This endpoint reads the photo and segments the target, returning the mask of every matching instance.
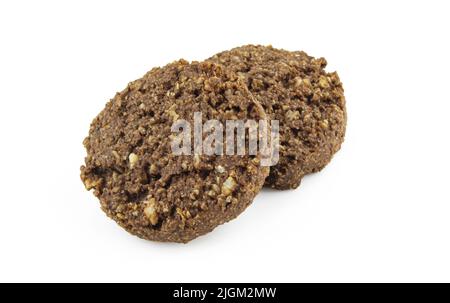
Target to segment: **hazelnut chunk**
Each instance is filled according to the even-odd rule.
[[[296,77],[294,80],[295,82],[295,86],[298,87],[302,85],[303,81],[304,80],[300,77]]]
[[[95,188],[99,185],[101,184],[102,180],[101,178],[99,179],[94,180],[87,178],[84,181],[84,183],[86,190],[91,190],[89,189]]]
[[[300,112],[299,111],[295,111],[289,110],[286,113],[286,117],[288,121],[294,121],[299,120],[300,116]]]
[[[328,119],[327,121],[326,119],[321,121],[320,120],[319,124],[321,128],[325,130],[328,129],[329,125]]]
[[[209,208],[206,202],[204,202],[200,204],[200,209],[203,210],[208,210]]]
[[[326,77],[322,76],[321,76],[319,80],[319,83],[320,87],[325,88],[329,88],[329,86],[328,79]]]
[[[144,209],[144,213],[152,225],[156,225],[158,222],[158,214],[155,207],[156,207],[156,202],[155,198],[151,198],[146,202],[147,206]]]
[[[255,157],[255,158],[252,159],[251,162],[256,165],[259,165],[260,163],[260,159]]]
[[[218,173],[222,173],[221,174],[225,172],[225,168],[223,166],[219,165],[215,167],[215,169]]]
[[[200,157],[197,153],[196,155],[195,153],[193,163],[194,164],[194,168],[198,169],[200,166]]]
[[[130,168],[133,168],[139,159],[137,155],[134,153],[130,153],[128,157],[129,161],[129,164]]]
[[[302,81],[305,86],[309,87],[313,86],[312,85],[309,79],[308,78],[304,78]]]
[[[138,127],[138,132],[143,135],[147,132],[146,131],[145,127],[141,126]]]
[[[158,170],[156,165],[155,164],[151,164],[149,168],[149,170],[150,174],[155,175],[157,174]]]
[[[189,210],[186,210],[184,213],[186,218],[188,219],[192,218],[192,215]]]
[[[179,116],[175,110],[176,110],[176,105],[173,105],[169,108],[168,113],[168,114],[172,119],[174,121],[178,120]]]
[[[312,118],[312,114],[309,113],[307,114],[303,117],[303,121],[305,122],[309,122]]]
[[[225,200],[226,203],[228,204],[232,202],[232,196],[228,196]]]
[[[229,196],[235,189],[237,185],[236,181],[231,177],[228,177],[225,181],[222,186],[222,194],[226,195],[224,196]]]
[[[113,149],[112,154],[116,159],[117,161],[121,161],[121,158],[118,152],[114,150]]]
[[[196,200],[199,194],[200,193],[198,189],[194,189],[194,191],[193,189],[189,196],[191,200]]]
[[[215,191],[211,190],[207,192],[207,195],[212,198],[216,197],[216,195],[217,195]]]
[[[246,78],[246,74],[242,72],[238,72],[237,74],[238,78],[239,78],[243,80],[247,79]]]
[[[217,193],[220,193],[220,188],[217,184],[213,184],[211,187],[212,190]]]
[[[194,81],[198,84],[202,84],[205,80],[205,78],[201,77],[199,77]]]
[[[176,209],[176,213],[181,217],[183,224],[186,220],[186,215],[183,211],[182,209],[177,207]]]

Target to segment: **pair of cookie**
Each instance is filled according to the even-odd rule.
[[[315,59],[302,52],[291,52],[263,46],[248,45],[220,53],[202,62],[177,61],[160,68],[154,68],[140,79],[132,82],[112,99],[91,124],[89,136],[83,141],[88,153],[81,170],[81,179],[88,190],[93,189],[105,213],[132,234],[148,240],[178,242],[187,242],[236,217],[243,212],[264,185],[279,189],[296,188],[304,175],[321,170],[328,163],[343,141],[346,122],[345,100],[341,83],[336,73],[325,73],[326,60]],[[279,120],[279,163],[269,168],[261,165],[262,155],[234,155],[174,154],[172,148],[174,122],[181,120],[194,124],[194,113],[201,113],[203,121],[212,120],[225,124],[228,120]]]

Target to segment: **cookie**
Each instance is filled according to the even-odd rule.
[[[88,136],[84,141],[87,154],[85,165],[81,167],[81,179],[88,190],[93,189],[100,202],[102,210],[127,231],[142,238],[157,241],[186,242],[211,231],[217,226],[234,218],[247,208],[263,185],[270,169],[260,165],[261,158],[259,154],[253,156],[189,154],[175,155],[172,146],[175,134],[172,129],[174,122],[183,119],[193,125],[194,113],[201,113],[203,121],[214,119],[223,122],[230,119],[255,120],[265,120],[266,116],[261,106],[252,96],[246,86],[236,74],[212,63],[190,63],[180,60],[160,68],[154,68],[143,77],[130,83],[126,89],[116,95],[93,121]]]
[[[341,82],[336,72],[328,73],[324,70],[327,63],[324,58],[315,59],[300,51],[292,52],[271,47],[249,45],[222,52],[208,59],[207,61],[218,63],[237,73],[245,82],[256,99],[261,103],[270,119],[279,120],[280,130],[280,158],[278,164],[272,167],[265,185],[278,189],[292,189],[299,186],[302,178],[307,174],[319,171],[328,164],[333,155],[339,150],[344,138],[346,126],[346,114],[344,92]]]

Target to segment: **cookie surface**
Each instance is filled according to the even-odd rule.
[[[158,241],[187,242],[236,217],[250,204],[263,185],[270,169],[259,165],[260,156],[174,155],[171,149],[172,132],[171,127],[176,120],[183,119],[193,123],[194,112],[201,112],[203,121],[213,119],[223,122],[228,119],[267,119],[261,106],[251,95],[244,83],[236,75],[212,63],[191,63],[181,60],[160,68],[154,68],[142,78],[130,83],[126,89],[115,96],[92,122],[88,137],[83,141],[87,151],[86,163],[81,168],[81,178],[87,189],[93,189],[106,214],[131,233],[145,239]]]
[[[327,73],[324,69],[327,63],[323,58],[316,59],[301,51],[291,52],[274,48],[270,46],[261,46],[247,45],[217,54],[206,61],[215,62],[221,64],[236,73],[243,79],[254,96],[262,105],[270,119],[279,120],[280,130],[280,158],[278,164],[270,168],[270,174],[266,181],[266,185],[278,189],[289,189],[298,187],[303,176],[310,173],[320,171],[331,159],[334,153],[338,151],[344,139],[346,124],[346,114],[344,92],[337,73]]]

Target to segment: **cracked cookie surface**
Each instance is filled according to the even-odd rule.
[[[237,73],[246,83],[255,98],[261,103],[270,119],[279,120],[280,130],[280,158],[278,164],[270,168],[270,174],[266,181],[266,185],[278,189],[290,189],[298,187],[303,176],[310,173],[319,171],[328,164],[334,154],[339,150],[344,138],[347,120],[343,87],[336,72],[331,73],[325,72],[326,60],[322,58],[316,59],[300,51],[291,52],[267,46],[248,45],[219,53],[207,60],[213,62],[221,64],[232,71]]]
[[[259,165],[260,156],[240,156],[174,155],[171,150],[172,124],[176,119],[185,119],[193,125],[194,112],[201,112],[203,120],[215,119],[223,123],[229,119],[256,120],[267,119],[260,104],[254,99],[245,85],[237,75],[212,63],[190,63],[180,60],[160,68],[154,68],[143,77],[130,83],[126,89],[116,95],[93,121],[88,136],[84,141],[87,152],[85,163],[81,168],[81,178],[87,189],[93,189],[101,204],[103,211],[129,232],[142,238],[156,241],[187,242],[238,216],[252,201],[263,185],[270,169]]]

